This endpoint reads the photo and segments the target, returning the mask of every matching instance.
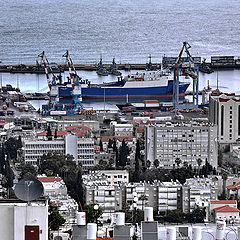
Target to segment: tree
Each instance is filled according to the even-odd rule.
[[[20,167],[20,172],[21,170],[20,177],[21,179],[26,178],[32,177],[36,177],[37,173],[35,168],[34,167],[34,166],[29,163],[25,164],[22,164]]]
[[[156,159],[155,158],[154,163],[155,168],[158,168],[159,166],[159,161],[160,160]]]
[[[48,140],[52,140],[52,132],[50,126],[51,125],[48,125],[47,132],[46,136]]]
[[[147,168],[150,168],[151,166],[151,161],[149,160],[147,160],[146,163]]]
[[[103,152],[104,151],[103,148],[103,144],[101,138],[99,144],[100,147],[100,151]]]
[[[124,140],[123,139],[122,144],[120,148],[119,159],[119,165],[123,167],[125,167],[127,163],[128,150],[126,144]]]
[[[54,231],[58,230],[60,226],[62,226],[65,222],[66,221],[60,214],[58,210],[58,207],[54,205],[51,202],[49,205],[49,209],[48,224],[50,229]]]
[[[108,144],[108,149],[111,148],[113,148],[112,144],[113,145],[111,138],[110,137]]]
[[[80,173],[81,169],[80,165],[77,165],[75,161],[73,161],[73,156],[69,155],[64,155],[63,153],[55,152],[50,152],[46,155],[43,155],[40,160],[39,163],[39,173],[41,174],[45,174],[48,176],[55,176],[59,175],[64,181],[66,185],[69,192],[69,195],[73,198],[78,202],[82,199],[83,196],[78,194],[81,194],[78,188],[81,188],[80,184],[82,183],[80,179],[81,179]]]
[[[135,161],[135,167],[134,176],[134,180],[135,182],[139,182],[140,180],[140,164],[139,166],[140,162],[139,164],[140,154],[140,144],[138,139],[136,145]]]
[[[165,222],[174,223],[183,223],[184,221],[184,213],[181,211],[177,209],[178,210],[167,210],[166,216],[163,217],[163,219]]]
[[[4,145],[5,149],[5,153],[7,154],[8,159],[12,159],[16,160],[17,158],[17,151],[20,147],[20,145],[19,140],[18,140],[14,138],[10,137],[5,143]]]
[[[226,199],[226,182],[228,177],[229,176],[225,173],[222,174],[223,184],[223,191],[222,195],[223,199]]]
[[[202,208],[198,207],[196,208],[190,213],[186,215],[186,220],[190,223],[204,223],[204,220],[206,216],[206,212],[205,208]]]
[[[198,158],[197,160],[198,168],[198,175],[200,175],[200,167],[202,163],[202,159]]]
[[[97,219],[101,217],[103,212],[103,209],[100,207],[97,208],[99,209],[94,209],[94,206],[97,204],[88,204],[90,205],[86,205],[84,206],[84,210],[86,213],[86,222],[89,223],[97,223]]]
[[[82,212],[82,206],[84,206],[85,200],[84,194],[83,183],[82,174],[81,170],[78,170],[76,180],[75,190],[78,200],[78,201],[80,204],[80,209]]]
[[[176,162],[178,169],[181,163],[182,162],[180,158],[176,158],[175,162],[175,164]]]

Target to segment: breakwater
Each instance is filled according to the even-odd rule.
[[[240,58],[233,56],[212,56],[210,61],[208,63],[204,58],[198,57],[193,57],[194,62],[199,65],[206,65],[214,70],[219,69],[240,69]],[[21,73],[28,73],[43,74],[46,72],[42,66],[34,64],[27,64],[9,65],[5,65],[1,64],[0,67],[0,72]],[[162,59],[162,63],[151,63],[151,69],[160,69],[162,64],[164,68],[173,68],[178,57],[168,57],[164,56]],[[147,64],[131,63],[121,63],[116,65],[118,70],[123,70],[127,71],[132,70],[145,70]],[[95,62],[94,64],[74,64],[76,70],[89,71],[96,71],[98,66]],[[56,64],[51,66],[52,71],[55,73],[66,71],[68,70],[67,66],[63,64]],[[103,67],[108,68],[112,65],[110,64],[103,64]],[[184,57],[180,60],[184,61]]]

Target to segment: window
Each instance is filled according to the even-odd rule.
[[[224,107],[222,104],[221,109],[221,136],[223,136],[224,128]],[[230,117],[231,119],[231,116]]]

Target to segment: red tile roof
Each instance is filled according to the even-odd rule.
[[[57,131],[57,136],[61,136],[69,134],[65,131]],[[47,135],[47,131],[43,131],[45,132],[38,133],[38,136],[46,136]],[[55,131],[52,131],[52,136],[56,135],[55,134]]]
[[[100,151],[100,146],[98,145],[94,145],[94,151]]]
[[[75,135],[82,136],[88,135],[89,133],[87,130],[83,129],[77,129],[72,131]]]
[[[143,133],[145,128],[143,127],[136,127],[136,132],[139,133]]]
[[[219,101],[222,102],[227,102],[231,99],[220,98],[219,97]]]
[[[210,203],[213,204],[237,204],[236,200],[211,200]]]
[[[0,120],[0,125],[4,125],[8,123],[4,120]]]
[[[239,182],[236,184],[227,186],[227,189],[239,189],[240,187],[240,182]]]
[[[234,207],[232,207],[227,205],[225,206],[219,207],[214,209],[215,212],[240,212],[240,210]]]
[[[59,177],[38,177],[38,179],[39,181],[44,183],[51,182],[60,182],[62,179]]]

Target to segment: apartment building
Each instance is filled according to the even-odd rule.
[[[126,183],[125,184],[129,183],[129,172],[126,170],[102,170],[98,172],[103,175],[106,176],[106,181],[111,185],[122,184]]]
[[[189,122],[179,121],[174,122],[173,121],[169,122],[164,122],[154,125],[147,125],[145,128],[145,161],[150,160],[152,168],[154,165],[154,160],[158,158],[161,167],[169,169],[173,168],[176,164],[176,159],[178,158],[182,160],[180,166],[185,162],[193,167],[198,167],[198,159],[202,159],[202,165],[204,165],[206,160],[214,167],[217,168],[217,154],[218,150],[217,139],[217,127],[205,121],[193,121]]]
[[[168,210],[172,210],[181,209],[182,207],[181,202],[182,204],[181,194],[182,190],[182,186],[180,183],[174,182],[164,182],[160,183],[159,181],[158,186],[158,212],[165,212]]]
[[[24,139],[24,152],[25,162],[36,166],[39,159],[41,159],[42,155],[51,152],[60,152],[64,154],[69,154],[73,156],[75,161],[82,164],[83,170],[86,170],[95,165],[94,156],[94,143],[93,139],[89,138],[79,138],[75,135],[68,134],[59,139],[52,140],[30,139]]]
[[[133,204],[135,203],[135,208],[138,209],[143,210],[145,206],[146,207],[153,207],[154,211],[158,209],[158,199],[157,182],[152,183],[148,183],[144,182],[137,183],[133,182],[135,183],[130,183],[126,185],[126,204],[131,210],[135,209]]]
[[[236,96],[235,93],[231,94],[226,93],[222,93],[218,91],[219,92],[212,93],[210,97],[209,104],[209,121],[212,123],[217,125],[217,134],[219,142],[219,143],[223,144],[227,144],[234,143],[239,139],[240,139],[240,96]]]

